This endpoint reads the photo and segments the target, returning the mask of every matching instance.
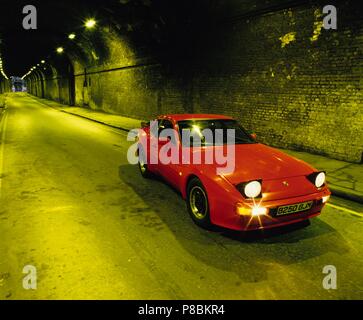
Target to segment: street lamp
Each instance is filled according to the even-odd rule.
[[[63,47],[58,47],[56,50],[57,53],[59,54],[63,53],[64,50]]]
[[[87,21],[86,19],[85,26],[86,28],[91,29],[94,27],[95,27],[96,23],[97,22],[93,19],[88,19]]]
[[[68,38],[71,40],[75,39],[76,35],[73,33],[72,33],[68,35]]]

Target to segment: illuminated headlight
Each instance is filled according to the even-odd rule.
[[[316,174],[315,181],[315,186],[319,188],[324,185],[326,177],[326,176],[324,172],[320,172],[317,176]]]
[[[258,206],[254,206],[252,209],[252,216],[256,216],[265,215],[267,214],[268,210],[267,208]]]
[[[250,206],[239,203],[237,203],[236,208],[236,213],[241,216],[251,216],[255,217],[263,215],[267,215],[269,210],[268,208],[258,205]]]
[[[238,185],[237,184],[237,188],[242,194],[243,195],[248,198],[255,198],[260,196],[261,195],[262,187],[261,182],[256,180],[245,183],[242,183]]]
[[[322,187],[325,183],[326,179],[326,175],[325,172],[321,171],[322,172],[315,172],[307,176],[308,179],[318,188]]]

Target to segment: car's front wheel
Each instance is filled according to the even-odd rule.
[[[190,180],[187,186],[187,205],[189,213],[194,222],[198,225],[204,228],[211,228],[210,215],[210,211],[207,193],[201,181],[197,177]]]

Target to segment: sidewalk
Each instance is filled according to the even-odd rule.
[[[363,203],[363,165],[332,159],[322,156],[298,151],[286,150],[284,149],[283,151],[312,165],[317,169],[326,171],[329,187],[333,195],[357,202]]]
[[[32,96],[32,98],[48,106],[56,109],[63,112],[71,114],[94,121],[103,124],[119,129],[126,131],[130,131],[131,129],[140,128],[142,119],[137,119],[111,114],[82,107],[76,107],[63,105],[57,102],[45,99],[35,98],[37,97]]]
[[[329,187],[333,195],[357,202],[363,203],[363,165],[346,162],[328,158],[323,156],[297,151],[287,150],[283,149],[283,151],[310,164],[319,170],[326,170]],[[61,111],[85,118],[116,128],[127,131],[135,128],[139,128],[141,120],[106,113],[84,108],[65,106],[49,100],[36,98],[35,99],[49,106],[57,109]]]

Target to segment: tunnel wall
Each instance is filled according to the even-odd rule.
[[[72,88],[72,83],[69,74],[63,75],[58,73],[56,69],[49,65],[45,67],[46,73],[42,70],[37,71],[30,76],[27,80],[27,84],[28,92],[41,98],[44,98],[56,101],[63,104],[70,105],[74,105],[74,98],[71,94]]]
[[[226,18],[214,25],[196,47],[192,59],[173,58],[167,62],[144,54],[140,48],[131,46],[126,39],[116,36],[104,29],[103,36],[108,52],[107,58],[103,60],[94,59],[91,64],[72,59],[75,77],[75,105],[137,118],[150,118],[163,113],[220,113],[234,116],[248,129],[257,133],[260,141],[275,146],[303,150],[353,162],[362,162],[362,127],[363,123],[362,106],[362,33],[361,18],[357,15],[358,9],[348,1],[338,7],[338,30],[326,30],[322,28],[321,7],[300,5],[293,8]],[[69,100],[69,77],[54,75],[45,79],[44,97],[65,103]],[[37,96],[42,91],[38,87]]]
[[[6,95],[7,92],[10,92],[11,88],[11,86],[10,81],[3,78],[1,78],[0,81],[0,108],[4,108],[5,107]]]
[[[12,91],[11,90],[11,86],[10,81],[3,78],[1,79],[0,80],[0,94],[8,92]]]
[[[1,93],[0,94],[0,108],[4,108],[5,104],[5,100],[6,100],[4,95]]]
[[[76,77],[76,90],[77,104],[83,106],[88,106],[93,109],[100,109],[107,112],[120,114],[131,117],[146,119],[165,113],[183,113],[187,111],[190,106],[186,101],[184,88],[183,79],[173,75],[169,75],[166,69],[157,63],[151,63],[144,65],[133,65],[135,66],[109,71],[107,70],[95,71],[96,68],[87,75],[81,75]]]
[[[194,81],[194,112],[216,112],[228,114],[236,117],[249,129],[255,131],[262,141],[276,146],[304,150],[329,156],[340,159],[358,162],[362,161],[363,139],[362,59],[363,35],[361,19],[354,8],[348,5],[342,8],[338,6],[338,30],[326,30],[321,28],[319,10],[312,8],[300,7],[255,17],[251,17],[225,24],[219,28],[218,33],[214,33],[212,41],[219,42],[217,46],[210,45],[209,53],[200,60],[201,67]]]
[[[189,108],[185,99],[185,83],[190,83],[192,79],[172,65],[158,61],[154,56],[146,54],[137,48],[132,47],[127,38],[122,38],[106,28],[102,31],[104,44],[108,50],[108,58],[102,63],[97,63],[85,67],[81,61],[77,61],[74,65],[75,73],[75,95],[76,105],[142,119],[147,119],[162,113],[182,113]]]

